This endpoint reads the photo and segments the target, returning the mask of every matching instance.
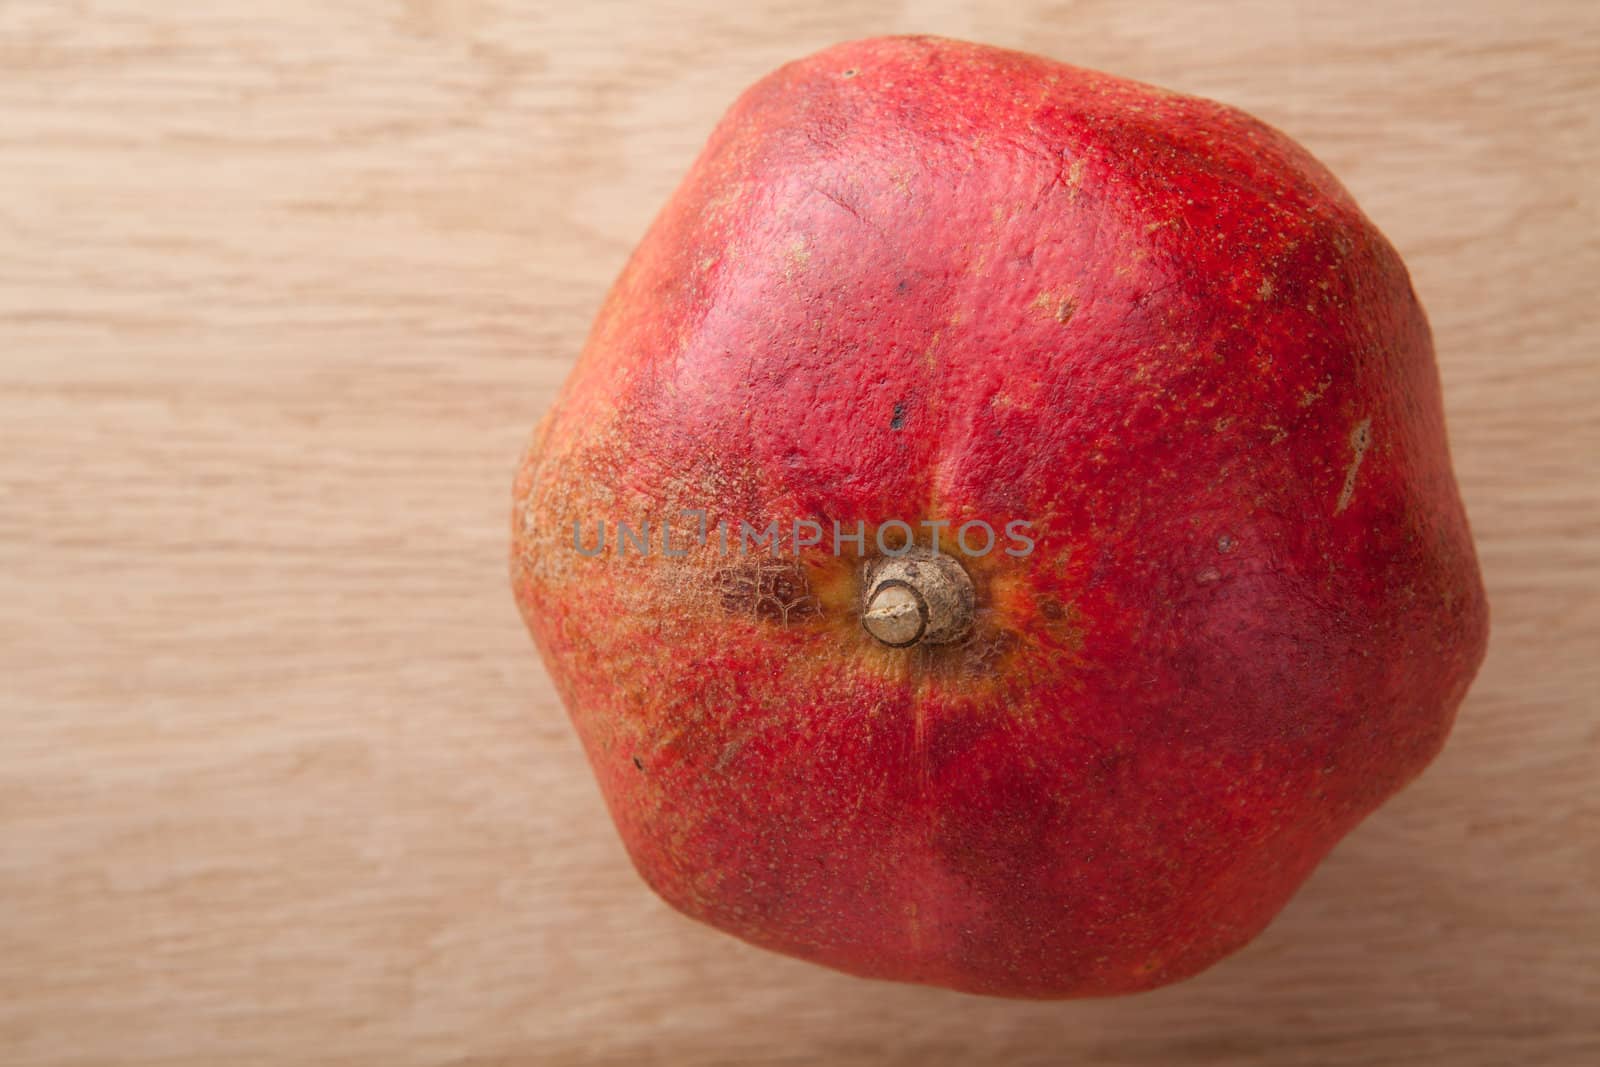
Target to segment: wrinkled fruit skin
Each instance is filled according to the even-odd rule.
[[[579,732],[625,845],[642,876],[675,908],[753,943],[858,974],[1024,998],[1140,991],[1195,974],[1253,938],[1338,840],[1435,757],[1486,648],[1487,605],[1449,458],[1429,330],[1399,257],[1329,172],[1281,134],[1230,108],[1014,52],[927,37],[846,43],[774,72],[736,102],[620,276],[557,403],[536,431],[515,483],[513,577],[518,604]],[[860,626],[861,566],[852,543],[766,557],[695,543],[692,507],[729,522],[807,519],[871,531],[886,520],[1032,521],[1033,554],[960,557],[978,593],[973,633],[957,645],[885,648]],[[574,551],[573,522],[592,549],[597,521],[659,524],[668,518],[683,557]]]

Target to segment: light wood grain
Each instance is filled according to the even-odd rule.
[[[622,3],[0,0],[0,1063],[22,1065],[729,1063],[1544,1064],[1600,1063],[1600,504],[1599,18],[1590,3],[951,3]],[[757,951],[675,916],[633,876],[509,598],[504,565],[510,470],[524,435],[566,373],[608,283],[728,102],[768,68],[839,39],[912,30],[1011,45],[1239,104],[1296,136],[1333,167],[1406,256],[1436,332],[1457,467],[1479,542],[1494,611],[1491,653],[1446,753],[1427,775],[1343,844],[1264,937],[1237,957],[1183,986],[1128,1000],[1063,1004],[1010,1003],[859,981]]]

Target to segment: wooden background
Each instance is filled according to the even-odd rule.
[[[1600,15],[1590,2],[1160,3],[685,2],[0,0],[0,1047],[2,1064],[1104,1064],[1600,1063],[1600,359],[1600,178]],[[1492,650],[1446,753],[1426,776],[1345,842],[1262,939],[1189,984],[1123,1001],[1028,1005],[859,981],[757,951],[672,914],[631,873],[570,730],[514,613],[504,567],[510,471],[525,433],[564,377],[606,287],[727,102],[770,67],[841,38],[924,30],[1023,48],[1240,104],[1299,138],[1333,167],[1405,254],[1436,330],[1454,447],[1494,606]]]

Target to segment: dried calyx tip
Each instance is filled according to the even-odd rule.
[[[862,604],[862,628],[884,645],[897,648],[953,642],[965,636],[971,626],[975,605],[975,593],[968,574],[954,558],[917,548],[903,555],[872,560],[865,569]]]

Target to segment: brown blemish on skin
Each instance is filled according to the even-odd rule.
[[[1298,405],[1302,408],[1308,408],[1318,400],[1330,387],[1332,380],[1330,376],[1324,376],[1318,383],[1314,389],[1302,390]]]
[[[1371,421],[1370,417],[1359,422],[1351,432],[1349,440],[1353,453],[1353,457],[1347,469],[1343,486],[1334,511],[1335,516],[1342,513],[1349,505],[1354,489],[1358,472],[1371,443]]]
[[[810,252],[804,237],[795,240],[788,249],[785,256],[785,275],[787,279],[792,280],[797,272],[804,270],[808,266],[810,259]]]
[[[719,773],[725,772],[734,759],[747,743],[748,737],[738,737],[728,742],[719,752],[712,766],[713,770]]]
[[[722,608],[729,613],[787,625],[821,615],[820,601],[813,593],[802,567],[797,562],[771,559],[747,561],[717,570],[713,576],[713,584]]]
[[[1019,203],[1010,204],[996,204],[991,208],[990,215],[992,224],[997,228],[1003,227],[1021,215],[1027,206]]]
[[[1046,291],[1042,291],[1036,297],[1032,305],[1034,310],[1044,315],[1054,318],[1059,324],[1066,325],[1072,317],[1076,309],[1076,302],[1069,296]]]
[[[998,663],[1016,648],[1019,639],[1008,630],[996,630],[978,635],[964,645],[960,668],[968,675],[986,676],[995,673]]]

